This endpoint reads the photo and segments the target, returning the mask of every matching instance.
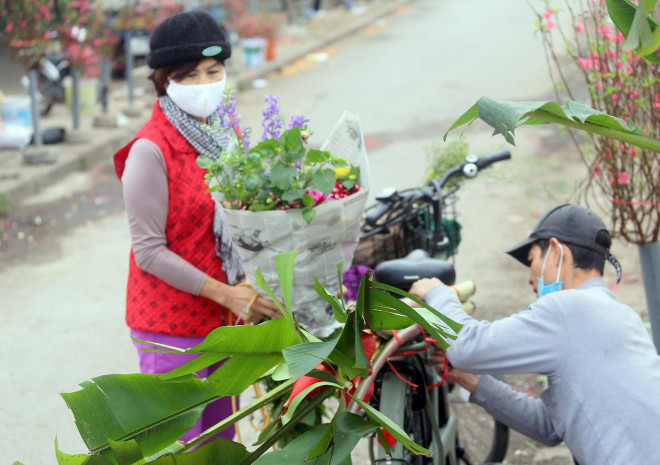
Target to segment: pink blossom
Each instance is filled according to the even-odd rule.
[[[635,147],[631,147],[627,150],[627,154],[631,157],[634,157],[637,153],[637,148]],[[626,175],[627,177],[627,172]]]
[[[618,184],[628,184],[629,181],[628,172],[624,171],[625,172],[621,172],[617,173],[617,178]]]
[[[584,31],[584,27],[583,23],[579,22],[577,22],[575,26],[575,29],[578,34],[582,34]]]
[[[612,95],[612,99],[615,103],[616,102],[619,100],[619,95],[615,93],[613,94]]]
[[[615,179],[614,178],[610,178],[609,181],[608,180],[610,186],[611,186],[615,183]]]
[[[546,11],[543,15],[543,17],[547,19],[551,17],[553,14],[553,12],[551,11]]]
[[[634,72],[635,71],[631,68],[627,68],[625,71],[625,72],[628,76],[632,76]]]
[[[596,84],[597,89],[602,91],[603,90],[603,86],[602,82],[598,81],[600,82],[597,82],[597,86]]]
[[[579,58],[578,61],[579,66],[584,69],[592,69],[593,67],[593,61],[589,58]]]
[[[620,61],[615,63],[615,67],[618,71],[619,70],[623,67],[623,65]]]
[[[546,27],[546,31],[550,31],[554,29],[556,26],[556,24],[552,21],[548,21]]]
[[[605,52],[605,56],[608,58],[614,58],[616,55],[615,51],[610,49]]]

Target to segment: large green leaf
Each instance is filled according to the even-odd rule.
[[[387,417],[367,403],[354,396],[349,394],[355,402],[357,402],[363,409],[371,420],[383,427],[406,448],[416,454],[423,455],[433,455],[433,452],[417,444],[412,440],[410,438],[404,430]]]
[[[325,386],[329,386],[341,389],[341,386],[335,382],[325,381],[319,381],[305,388],[292,399],[285,414],[281,418],[282,424],[286,424],[290,421],[294,414],[299,404],[307,397],[310,392],[314,390]]]
[[[392,328],[382,326],[384,321],[388,321],[384,317],[389,311],[397,323],[401,323],[401,316],[409,319],[408,327],[416,323],[423,327],[437,342],[442,348],[447,349],[449,345],[448,339],[454,340],[462,325],[455,322],[427,304],[407,293],[396,288],[375,282],[369,284],[368,290],[370,305],[365,311],[365,317],[371,330],[392,329]],[[398,293],[403,296],[414,299],[421,306],[418,308],[412,308],[397,298],[382,291],[383,290]]]
[[[339,339],[339,335],[337,338],[326,341],[318,342],[310,342],[291,346],[284,349],[283,354],[290,370],[291,377],[295,379],[305,375],[326,359],[335,348]]]
[[[151,464],[155,465],[235,465],[240,463],[248,457],[249,453],[246,448],[242,445],[219,436],[213,440],[192,451],[178,455],[170,454],[162,456]]]
[[[72,411],[81,437],[91,452],[108,452],[109,440],[119,441],[136,440],[144,457],[152,455],[174,442],[193,426],[199,417],[205,404],[218,398],[216,385],[192,377],[171,382],[161,380],[157,374],[129,374],[127,375],[104,375],[87,382],[80,391],[61,394],[67,404]]]
[[[56,457],[58,465],[115,465],[110,460],[100,455],[75,454],[75,455],[68,454],[59,450],[57,438],[55,441]],[[14,465],[15,465],[20,462],[15,462]]]
[[[222,382],[217,384],[216,392],[223,395],[238,395],[270,369],[275,367],[284,360],[282,352],[285,348],[299,343],[301,339],[299,333],[292,328],[285,319],[274,319],[255,326],[226,326],[215,329],[199,344],[185,351],[187,353],[197,353],[203,355],[163,375],[159,375],[164,379],[171,380],[190,373],[194,373],[208,363],[231,357],[207,379]]]
[[[273,465],[296,464],[304,464],[307,457],[324,435],[329,426],[325,423],[317,426],[288,444],[282,449],[269,453],[263,455],[254,462],[254,465]]]
[[[331,465],[339,465],[345,460],[350,457],[351,453],[362,437],[377,429],[378,425],[373,422],[368,421],[355,414],[343,412],[335,417],[333,428],[333,438],[334,450],[332,458]]]
[[[660,152],[660,141],[643,135],[641,131],[631,122],[627,123],[620,118],[599,111],[578,102],[566,98],[563,106],[551,101],[545,102],[510,102],[483,97],[457,120],[444,135],[445,141],[450,131],[466,124],[471,124],[475,119],[480,119],[495,129],[493,135],[500,134],[510,143],[515,145],[513,136],[516,128],[522,124],[554,123],[586,131],[593,134],[601,135],[656,152]]]
[[[608,14],[617,27],[623,34],[626,38],[625,48],[630,49],[635,49],[638,54],[648,60],[656,63],[660,61],[660,57],[652,54],[660,48],[660,31],[657,27],[657,22],[648,14],[653,12],[658,0],[645,0],[636,5],[628,0],[607,0]]]

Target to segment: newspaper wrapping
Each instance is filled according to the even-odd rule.
[[[331,310],[316,292],[314,278],[318,279],[325,288],[331,290],[337,289],[337,265],[343,261],[343,273],[350,267],[359,238],[361,219],[368,196],[369,184],[369,169],[366,151],[358,117],[345,111],[321,149],[326,150],[354,165],[360,165],[360,190],[346,198],[323,202],[314,208],[317,214],[310,224],[306,223],[299,211],[271,211],[257,212],[242,210],[222,209],[222,215],[225,227],[229,228],[234,246],[240,255],[247,281],[253,284],[256,290],[256,273],[259,268],[265,280],[276,296],[281,299],[281,294],[274,259],[278,254],[295,250],[299,252],[295,260],[292,301],[294,318],[307,330],[319,337],[327,337],[338,325]]]

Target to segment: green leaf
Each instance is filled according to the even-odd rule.
[[[280,363],[276,368],[270,377],[275,381],[279,382],[291,379],[290,371],[287,363]]]
[[[311,223],[315,217],[316,211],[312,208],[305,208],[302,210],[302,214],[303,218],[307,224]]]
[[[136,440],[122,441],[117,441],[109,440],[109,444],[114,456],[116,459],[119,465],[130,465],[134,464],[137,465],[144,464],[145,461],[138,444]]]
[[[211,381],[223,381],[215,386],[215,392],[224,395],[237,395],[271,369],[284,361],[282,350],[301,341],[299,333],[284,318],[267,321],[255,326],[225,326],[217,328],[208,335],[203,342],[187,350],[186,353],[197,353],[202,355],[168,373],[159,376],[165,379],[175,379],[186,374],[197,372],[201,369],[227,357],[232,357],[223,363],[217,370],[207,378]]]
[[[315,175],[310,187],[313,190],[319,191],[325,194],[329,194],[335,186],[335,174],[333,170],[326,168],[327,169],[318,170]]]
[[[199,167],[203,169],[207,169],[213,166],[213,160],[208,157],[200,155],[196,158],[196,162]]]
[[[219,436],[212,440],[191,451],[178,455],[165,455],[150,463],[154,465],[234,465],[241,463],[250,456],[245,446]]]
[[[331,444],[333,437],[333,427],[336,417],[333,417],[326,430],[323,436],[319,440],[316,446],[312,450],[306,458],[306,461],[321,456],[327,452]]]
[[[306,157],[306,161],[312,163],[324,163],[330,159],[330,153],[327,151],[323,151],[316,149],[310,149],[307,153]]]
[[[295,328],[293,313],[292,292],[295,261],[298,251],[290,251],[277,255],[274,259],[281,291],[285,306],[287,316],[292,327]]]
[[[627,123],[621,119],[594,109],[569,99],[565,99],[565,105],[561,106],[554,102],[512,102],[491,99],[483,96],[476,104],[455,122],[445,134],[445,139],[449,131],[465,124],[469,124],[478,117],[495,129],[493,135],[500,134],[510,143],[514,144],[513,134],[516,128],[523,124],[537,124],[541,121],[548,123],[553,123],[571,127],[604,136],[660,153],[660,141],[643,135],[633,122]]]
[[[318,342],[311,342],[299,344],[288,347],[283,350],[284,357],[287,362],[291,373],[291,377],[295,379],[305,375],[325,360],[336,347],[339,337],[328,341]]]
[[[97,377],[86,383],[80,391],[61,394],[73,414],[81,437],[91,452],[97,453],[109,449],[109,440],[124,441],[132,439],[136,440],[145,456],[153,455],[174,442],[192,427],[199,417],[204,406],[209,402],[218,398],[215,386],[200,379],[190,378],[173,382],[163,381],[155,374],[129,374],[127,375],[108,375]]]
[[[287,410],[285,414],[281,417],[282,424],[285,425],[290,421],[294,414],[298,406],[307,396],[310,392],[319,387],[329,386],[341,389],[341,386],[335,382],[321,381],[313,384],[304,389],[297,395],[293,399],[289,405]]]
[[[281,162],[277,162],[271,169],[270,178],[274,186],[283,191],[285,191],[289,189],[296,178],[297,172],[296,168],[292,166],[287,165]]]
[[[347,318],[347,314],[343,304],[343,295],[342,296],[342,300],[340,300],[333,294],[326,290],[317,278],[315,278],[315,289],[318,295],[330,305],[336,320],[340,323],[345,323]],[[343,293],[340,280],[340,292]]]
[[[305,195],[305,191],[302,189],[291,189],[284,192],[283,193],[281,197],[282,199],[283,200],[288,202],[293,201],[299,200]]]
[[[351,398],[360,405],[370,419],[383,427],[405,447],[415,454],[431,456],[433,452],[415,443],[399,426],[384,415],[365,402],[348,393]]]
[[[276,157],[278,153],[279,149],[279,145],[278,141],[272,139],[268,139],[260,142],[250,150],[250,153],[256,153],[262,158],[272,159]]]
[[[304,464],[306,458],[320,440],[324,435],[329,426],[328,424],[322,424],[315,427],[301,436],[297,438],[288,444],[282,449],[262,455],[254,463],[254,465],[265,465]]]
[[[363,343],[361,338],[364,326],[364,310],[370,306],[369,296],[367,291],[371,282],[371,274],[367,273],[362,279],[358,290],[358,294],[356,299],[355,310],[353,314],[354,318],[354,333],[355,361],[354,368],[363,372],[368,372],[372,366],[366,355]],[[367,377],[363,375],[362,377]]]
[[[361,367],[356,367],[356,346],[361,346],[364,353],[361,336],[357,342],[355,337],[356,333],[355,328],[356,324],[355,311],[349,315],[346,321],[339,336],[339,340],[335,349],[329,356],[329,360],[340,368],[340,369],[350,380],[358,376],[365,378],[368,376],[369,368]]]
[[[110,460],[101,455],[93,455],[79,454],[71,455],[59,450],[57,438],[55,440],[56,457],[58,465],[115,465]]]
[[[310,208],[314,206],[314,199],[310,194],[306,192],[303,196],[302,198],[302,202],[306,207],[310,207]]]
[[[357,415],[346,412],[342,412],[335,417],[333,428],[333,440],[334,448],[331,465],[337,465],[341,464],[343,460],[350,457],[351,453],[362,437],[379,428],[377,424],[366,420]]]

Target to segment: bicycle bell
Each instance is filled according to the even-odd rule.
[[[478,156],[473,154],[466,155],[465,163],[463,167],[463,172],[464,176],[468,178],[472,178],[476,176],[478,172],[478,168],[476,164],[478,160]]]

